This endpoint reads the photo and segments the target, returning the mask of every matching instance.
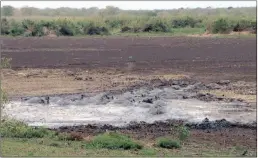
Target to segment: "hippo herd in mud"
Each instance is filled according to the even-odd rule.
[[[112,127],[125,128],[140,124],[141,126],[145,124],[152,124],[156,122],[165,122],[171,120],[182,120],[185,124],[191,128],[200,129],[215,129],[223,127],[245,126],[253,128],[256,126],[253,119],[256,112],[247,102],[242,99],[238,99],[221,97],[207,93],[202,93],[201,90],[224,89],[229,88],[230,81],[220,81],[216,83],[208,84],[193,81],[188,79],[163,81],[164,80],[154,79],[147,85],[136,85],[126,89],[113,91],[104,92],[96,94],[85,93],[75,94],[68,94],[47,96],[29,97],[24,97],[15,100],[6,106],[6,113],[16,118],[35,125],[45,125],[53,128],[65,126],[81,126],[89,124],[99,126],[99,128],[106,127],[105,125],[109,125]],[[71,124],[75,122],[78,124]]]

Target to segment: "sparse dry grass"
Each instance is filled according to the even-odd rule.
[[[158,78],[168,80],[172,79],[176,79],[189,78],[189,76],[181,74],[166,74],[158,76]]]
[[[207,91],[200,91],[203,93],[208,93],[218,96],[222,97],[231,98],[242,99],[249,102],[256,102],[256,95],[246,95],[237,93],[233,91],[227,90],[209,90]]]
[[[121,150],[99,149],[85,149],[82,145],[86,142],[76,141],[72,141],[68,142],[64,141],[55,141],[48,139],[29,139],[23,140],[25,139],[21,139],[5,138],[2,143],[2,156],[31,156],[29,157],[37,156],[63,156],[61,157],[68,156],[79,156],[83,157],[88,156],[145,156],[176,156],[180,157],[185,156],[218,156],[239,156],[243,153],[244,149],[243,147],[234,146],[230,146],[226,148],[222,147],[218,149],[209,144],[203,144],[203,142],[196,143],[190,142],[185,145],[180,149],[166,149],[160,148],[153,146],[148,147],[146,146],[142,149],[137,151],[133,150]],[[247,156],[256,156],[256,151],[249,149]],[[59,144],[55,146],[52,144]],[[145,142],[141,142],[144,144]]]
[[[256,34],[253,34],[249,32],[245,31],[241,32],[232,32],[229,34],[205,34],[207,33],[199,34],[192,34],[186,36],[195,37],[211,38],[245,38],[256,37]]]
[[[165,74],[161,72],[154,72],[150,74],[134,73],[128,72],[124,72],[113,70],[75,70],[71,71],[60,69],[26,69],[14,71],[15,70],[5,69],[3,72],[3,88],[7,91],[9,96],[23,96],[40,95],[63,94],[69,93],[90,92],[90,93],[99,92],[107,90],[114,90],[128,87],[139,83],[148,81],[152,79],[157,79],[157,78],[165,80],[185,78],[187,76],[180,74]]]

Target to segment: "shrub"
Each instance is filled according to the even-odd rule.
[[[44,34],[43,30],[43,26],[38,23],[36,23],[32,32],[32,36],[43,36]]]
[[[179,137],[180,141],[184,141],[185,140],[190,136],[190,132],[187,127],[183,126],[180,126],[178,129]]]
[[[40,28],[39,28],[43,35],[48,35],[49,33],[54,31],[55,33],[60,34],[58,24],[57,26],[57,22],[53,21],[48,21],[42,20],[37,24],[41,26]]]
[[[60,30],[59,31],[62,35],[67,36],[73,36],[74,34],[72,30],[69,26],[61,26]]]
[[[133,32],[136,33],[141,32],[143,30],[139,27],[133,27]]]
[[[52,136],[56,133],[54,132],[44,128],[39,127],[41,128],[31,127],[29,126],[24,123],[17,121],[11,120],[7,120],[9,121],[3,121],[1,124],[0,129],[0,133],[2,137],[7,137],[24,138],[40,138],[50,136]]]
[[[199,25],[197,24],[201,25],[199,24],[203,21],[199,19],[197,20],[190,17],[186,17],[185,19],[176,19],[172,20],[172,27],[175,28],[179,28],[190,27],[194,28],[195,27]]]
[[[59,143],[55,142],[51,143],[50,142],[49,146],[57,147],[61,147],[61,145]]]
[[[118,28],[122,26],[123,24],[124,26],[125,21],[124,20],[116,19],[109,19],[111,20],[107,19],[109,20],[105,20],[105,23],[111,28]]]
[[[252,31],[250,32],[256,34],[257,29],[256,28],[257,24],[256,26],[256,22],[247,20],[242,20],[238,22],[233,26],[233,31],[237,32],[246,31]]]
[[[60,19],[56,21],[56,22],[59,27],[58,34],[60,34],[64,36],[74,36],[75,34],[75,25],[72,23],[73,22],[67,19]]]
[[[156,21],[145,25],[143,28],[143,32],[169,32],[169,29],[167,25],[163,22],[159,21]]]
[[[121,32],[128,32],[132,31],[132,28],[131,28],[127,26],[121,28]]]
[[[92,17],[88,17],[84,19],[74,19],[62,18],[54,20],[37,20],[27,19],[19,21],[3,18],[1,20],[1,31],[3,35],[7,35],[18,36],[22,35],[25,36],[41,36],[45,35],[54,34],[64,36],[87,35],[108,35],[110,30],[115,31],[119,28],[122,33],[127,32],[132,32],[136,33],[141,32],[170,32],[172,28],[206,28],[211,33],[227,33],[232,30],[236,31],[240,31],[245,30],[256,32],[256,23],[246,19],[238,21],[233,20],[222,18],[215,21],[207,16],[200,17],[203,19],[196,18],[190,15],[185,17],[179,18],[174,18],[170,20],[169,13],[158,12],[161,15],[153,16],[148,14],[147,16],[148,12],[144,13],[135,13],[136,17],[131,15],[123,14],[116,16],[106,16],[100,17],[96,14],[93,19]],[[156,12],[152,12],[156,14]]]
[[[25,30],[20,23],[13,21],[11,21],[10,26],[9,34],[13,36],[19,36],[24,34]]]
[[[160,138],[157,143],[157,147],[158,146],[162,148],[166,148],[170,149],[175,148],[180,148],[181,146],[179,142],[174,140],[172,140],[165,138]]]
[[[122,27],[121,30],[122,33],[127,32],[132,32],[137,33],[142,31],[141,27],[138,27],[134,26],[136,27],[132,27],[124,26],[126,27]]]
[[[75,25],[74,28],[75,26],[74,31],[75,35],[83,35],[84,33],[84,28],[87,23],[82,21],[78,21]]]
[[[7,5],[9,6],[2,6],[1,9],[1,14],[4,16],[12,16],[14,12],[15,9],[11,6]]]
[[[67,133],[58,133],[57,138],[58,140],[63,141],[67,140],[71,140],[71,138],[69,134]]]
[[[253,30],[253,33],[256,34],[257,32],[257,22],[251,22],[251,26]]]
[[[152,24],[146,24],[143,28],[143,32],[149,32],[154,31],[154,25]]]
[[[27,32],[25,32],[25,36],[40,36],[44,35],[43,31],[43,27],[39,22],[30,20],[28,19],[26,19],[22,21],[22,25],[25,30],[27,30]]]
[[[216,20],[212,25],[212,33],[224,33],[222,34],[226,33],[229,33],[231,29],[230,25],[229,24],[226,19],[221,18],[221,19]]]
[[[1,95],[2,99],[1,97],[3,103],[7,103],[8,101],[7,93],[1,88],[0,87],[1,93],[2,97]],[[4,108],[4,105],[2,105],[2,108]]]
[[[49,29],[55,30],[57,27],[56,23],[53,21],[47,21],[41,20],[40,23],[40,25],[44,26],[42,27],[47,27]]]
[[[59,133],[57,136],[58,140],[62,140],[63,142],[63,140],[68,141],[66,140],[71,141],[79,141],[83,140],[83,139],[82,135],[75,133],[67,134],[69,133]]]
[[[248,29],[252,29],[252,25],[251,21],[246,20],[242,20],[238,22],[233,26],[233,31],[240,32]]]
[[[141,156],[142,155],[149,156],[153,156],[157,154],[155,150],[153,149],[145,149],[147,148],[143,149],[140,151]]]
[[[9,23],[7,19],[6,18],[2,18],[4,19],[1,19],[1,34],[4,35],[8,35],[9,33]]]
[[[11,63],[10,63],[12,60],[12,58],[7,58],[3,57],[2,59],[1,57],[1,68],[11,68]]]
[[[89,35],[104,35],[109,33],[107,32],[109,32],[107,28],[105,27],[92,26],[88,28],[87,33]]]
[[[112,133],[107,133],[99,135],[95,137],[94,138],[90,143],[85,146],[88,147],[99,148],[116,149],[122,149],[126,150],[133,149],[141,149],[142,147],[143,146],[133,141],[127,136],[119,134],[120,133],[110,132]]]
[[[31,20],[27,19],[24,19],[22,22],[23,29],[24,28],[28,30],[31,30],[32,31],[35,24],[35,22]]]

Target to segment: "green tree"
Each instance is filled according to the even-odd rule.
[[[3,6],[1,9],[2,15],[5,16],[12,16],[14,12],[14,8],[11,6]]]
[[[104,11],[105,14],[110,15],[114,15],[119,13],[120,9],[117,7],[110,6],[106,6],[105,10]]]
[[[35,15],[36,12],[37,14],[38,9],[37,8],[29,7],[24,7],[20,9],[22,15],[24,16],[28,16]]]

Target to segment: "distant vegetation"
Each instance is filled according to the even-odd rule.
[[[84,9],[64,8],[52,9],[48,8],[42,9],[27,7],[19,9],[8,6],[3,6],[1,9],[2,14],[1,25],[2,23],[1,31],[2,35],[19,36],[44,36],[51,35],[55,36],[100,35],[116,35],[130,33],[130,34],[149,33],[172,33],[184,32],[188,34],[200,33],[226,34],[232,32],[248,31],[252,33],[256,33],[256,7],[240,8],[221,8],[215,9],[207,8],[203,9],[199,8],[193,9],[189,9],[157,10],[122,10],[115,7],[109,6],[104,9],[92,8]]]

